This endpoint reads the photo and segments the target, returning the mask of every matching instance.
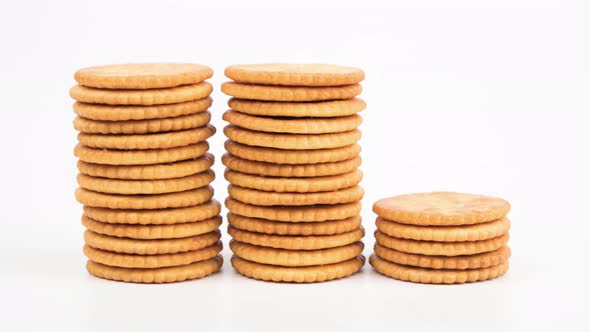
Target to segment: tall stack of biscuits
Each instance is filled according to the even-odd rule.
[[[404,195],[378,200],[372,208],[377,213],[375,254],[371,256],[370,263],[378,272],[396,279],[420,283],[447,284],[483,281],[503,275],[509,268],[508,262],[511,252],[508,245],[510,222],[506,216],[510,209],[510,204],[503,199],[487,196],[445,192]]]
[[[364,190],[358,185],[362,179],[360,152],[357,142],[362,136],[358,128],[363,119],[357,113],[365,108],[365,103],[356,97],[362,90],[359,84],[365,77],[361,69],[332,65],[306,65],[270,64],[266,65],[238,65],[227,67],[225,75],[234,81],[222,84],[222,91],[233,97],[228,103],[231,109],[222,116],[229,124],[223,131],[229,139],[225,145],[227,152],[221,160],[226,167],[225,177],[230,183],[226,205],[228,209],[229,233],[232,237],[230,247],[233,252],[232,265],[239,273],[255,279],[280,282],[319,282],[345,277],[359,271],[364,263],[362,238],[364,234],[359,214]]]
[[[86,227],[84,253],[89,259],[87,266],[89,273],[102,278],[129,282],[152,283],[173,282],[203,277],[219,270],[222,264],[219,227],[221,223],[220,204],[213,199],[213,190],[209,185],[216,177],[210,168],[215,160],[208,152],[207,139],[215,133],[215,128],[209,124],[212,86],[206,81],[214,72],[207,66],[192,64],[128,64],[93,67],[79,70],[74,76],[79,85],[71,87],[70,94],[75,101],[74,109],[77,114],[74,125],[79,132],[75,155],[79,158],[76,199],[85,206],[81,222]]]

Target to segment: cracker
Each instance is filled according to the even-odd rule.
[[[232,110],[247,114],[263,116],[290,117],[312,117],[317,118],[328,117],[347,116],[355,114],[362,111],[366,108],[366,104],[361,98],[354,98],[341,100],[337,100],[313,102],[279,102],[265,101],[231,98],[227,103]]]
[[[95,220],[83,214],[82,219],[82,224],[89,230],[100,234],[118,237],[137,239],[168,239],[189,237],[214,231],[221,225],[222,221],[221,216],[217,216],[207,219],[195,222],[189,222],[178,224],[150,225],[120,224],[115,224],[107,223]]]
[[[361,254],[364,247],[361,241],[344,246],[332,248],[315,250],[291,250],[263,247],[240,242],[235,240],[230,240],[230,247],[233,253],[240,258],[256,263],[282,266],[295,267],[309,266],[331,264],[342,262],[353,258]]]
[[[78,134],[78,141],[85,146],[95,148],[131,150],[136,149],[140,150],[149,149],[162,149],[186,146],[204,141],[215,134],[216,130],[211,124],[203,127],[173,132],[157,133],[150,134],[120,135],[113,135],[91,134],[82,133]]]
[[[331,235],[311,235],[297,236],[273,235],[250,232],[230,226],[228,228],[228,234],[237,241],[244,243],[261,246],[281,249],[302,250],[313,250],[331,248],[343,246],[359,241],[363,238],[365,233],[362,227],[346,233]]]
[[[282,192],[296,192],[300,193],[319,192],[324,192],[348,188],[358,185],[363,177],[362,171],[358,170],[348,173],[338,175],[318,177],[297,178],[283,177],[269,177],[247,174],[227,169],[224,174],[226,180],[230,183],[237,186],[265,191]]]
[[[433,256],[405,253],[375,244],[374,250],[376,255],[383,259],[397,264],[435,269],[451,269],[460,270],[485,268],[498,265],[508,261],[511,254],[509,247],[504,246],[494,251],[482,253],[474,255],[457,256],[453,257],[443,256]]]
[[[120,64],[97,66],[84,68],[77,71],[74,76],[75,80],[80,84],[85,86],[97,88],[116,89],[148,89],[173,87],[182,85],[199,83],[213,76],[213,71],[210,67],[198,64],[180,63],[133,63],[131,64]]]
[[[108,194],[100,193],[80,188],[76,189],[76,199],[83,205],[113,209],[160,209],[178,207],[185,207],[197,205],[207,202],[213,197],[213,188],[209,186],[181,192],[151,195],[128,195]]]
[[[199,205],[177,208],[161,209],[139,210],[110,209],[98,207],[84,206],[84,213],[89,217],[93,219],[104,223],[138,225],[165,225],[186,223],[190,223],[204,220],[215,217],[220,213],[221,205],[217,200],[211,200]]]
[[[139,120],[170,118],[186,115],[199,113],[207,110],[212,105],[212,100],[209,96],[205,98],[179,103],[172,104],[145,106],[123,105],[124,106],[114,105],[95,104],[76,102],[72,105],[75,113],[84,118],[100,121],[116,121]]]
[[[277,221],[292,222],[319,222],[329,220],[339,220],[356,216],[360,213],[361,207],[361,203],[359,202],[342,204],[328,205],[302,206],[290,207],[292,206],[260,206],[243,203],[229,197],[225,201],[226,207],[233,213],[247,217],[258,218]]]
[[[213,245],[219,241],[221,234],[218,230],[190,237],[174,239],[137,239],[113,237],[97,233],[87,230],[84,234],[85,243],[94,248],[114,252],[130,254],[145,255],[151,255],[177,253],[197,250]]]
[[[382,217],[399,223],[421,225],[438,225],[442,226],[475,224],[487,222],[502,218],[507,214],[510,208],[510,204],[502,199],[488,196],[447,192],[432,192],[397,196],[383,199],[376,202],[373,206],[373,211]]]
[[[181,266],[151,269],[135,269],[129,268],[113,267],[90,261],[87,264],[87,269],[89,273],[97,277],[107,279],[119,281],[141,283],[165,283],[176,282],[193,279],[198,279],[219,271],[223,263],[223,259],[221,255],[207,260]]]
[[[171,118],[140,120],[114,121],[100,121],[83,118],[79,116],[75,118],[73,123],[75,129],[81,132],[86,133],[113,134],[138,134],[153,133],[185,130],[205,126],[210,122],[211,116],[210,112],[207,111],[198,113]]]
[[[400,239],[386,235],[376,230],[375,235],[377,243],[388,248],[403,252],[423,255],[448,256],[471,255],[497,250],[508,243],[509,237],[508,233],[491,239],[477,241],[455,242],[418,241],[414,240]]]
[[[384,260],[373,254],[370,258],[370,263],[377,272],[395,279],[419,283],[436,284],[456,284],[468,282],[474,282],[487,280],[495,278],[504,274],[508,271],[509,266],[507,262],[492,267],[469,270],[444,270],[426,269],[417,267],[405,266]]]
[[[284,177],[314,177],[335,175],[349,173],[357,169],[362,164],[362,159],[358,156],[343,161],[312,164],[277,164],[265,162],[253,161],[237,157],[227,153],[222,156],[222,163],[228,168],[243,173],[267,176]]]
[[[155,268],[175,266],[179,266],[209,259],[218,255],[222,249],[222,243],[218,242],[211,246],[196,250],[179,253],[150,255],[141,255],[117,253],[94,248],[87,245],[83,246],[83,251],[86,257],[92,261],[102,264],[110,266],[130,268]]]
[[[228,140],[225,143],[225,148],[230,154],[243,159],[278,164],[312,164],[343,161],[357,157],[361,153],[361,148],[359,144],[354,144],[338,148],[314,150],[291,150],[259,147],[251,146]]]
[[[285,86],[255,85],[230,82],[226,82],[222,84],[221,88],[224,93],[233,97],[244,99],[249,99],[267,101],[312,101],[335,100],[354,98],[362,92],[362,88],[359,84],[347,85],[332,87],[307,87]]]
[[[163,149],[133,150],[116,150],[96,149],[84,146],[80,144],[76,145],[73,154],[81,160],[86,162],[107,165],[146,165],[167,163],[195,158],[202,156],[209,150],[209,144],[205,141],[177,148]]]
[[[207,82],[202,82],[197,84],[186,85],[170,88],[139,90],[112,90],[91,88],[79,85],[73,86],[70,90],[70,96],[77,101],[87,103],[114,105],[154,105],[171,104],[184,102],[201,99],[208,97],[212,91],[212,85]]]
[[[315,205],[320,204],[331,204],[348,203],[360,201],[364,195],[364,191],[362,187],[358,186],[327,192],[297,193],[291,193],[289,192],[283,193],[262,191],[240,187],[231,184],[228,188],[228,193],[231,197],[244,203],[265,206],[277,206],[275,205],[290,206]]]
[[[359,228],[361,225],[361,216],[355,216],[340,220],[333,220],[318,222],[306,222],[300,223],[275,221],[257,218],[246,217],[229,212],[227,218],[230,225],[236,228],[252,232],[282,235],[329,235],[347,233]]]
[[[485,223],[471,225],[457,226],[420,226],[398,223],[379,217],[376,220],[376,227],[383,233],[396,238],[409,239],[427,241],[450,242],[473,241],[483,240],[497,237],[508,232],[510,228],[510,221],[504,217],[497,220]]]
[[[165,164],[145,165],[126,165],[116,166],[90,163],[79,160],[77,164],[77,168],[81,173],[96,177],[115,179],[142,180],[153,180],[162,179],[179,178],[203,172],[211,168],[214,163],[214,158],[212,154],[207,153],[201,157],[193,159]]]
[[[223,119],[233,125],[247,129],[256,131],[278,133],[309,134],[320,134],[344,132],[353,130],[360,126],[362,122],[362,117],[356,114],[342,117],[320,118],[278,118],[255,116],[230,110],[223,113]]]
[[[336,148],[350,145],[355,143],[360,140],[361,136],[360,130],[352,130],[338,133],[318,134],[282,134],[261,132],[245,129],[231,125],[224,127],[224,133],[229,139],[246,145],[267,147],[280,149],[303,150]]]
[[[237,272],[247,277],[266,281],[283,282],[306,283],[321,282],[338,279],[349,276],[359,271],[364,264],[365,260],[363,256],[358,256],[347,261],[328,265],[303,267],[283,267],[256,263],[242,259],[234,255],[231,260],[232,265]]]
[[[336,86],[360,83],[365,77],[363,70],[357,68],[337,65],[323,64],[294,64],[275,63],[271,64],[258,64],[236,65],[229,66],[225,70],[225,75],[236,82],[247,83],[277,85],[306,86]]]

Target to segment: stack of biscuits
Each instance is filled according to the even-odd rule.
[[[207,152],[209,147],[206,140],[215,133],[215,128],[209,124],[212,86],[206,81],[214,72],[207,66],[192,64],[128,64],[93,67],[79,70],[74,76],[79,85],[71,87],[70,94],[75,101],[74,108],[77,115],[73,124],[79,132],[75,155],[79,158],[76,199],[84,205],[82,223],[86,227],[84,253],[89,259],[87,266],[89,273],[102,278],[129,282],[152,283],[173,282],[203,277],[219,270],[222,264],[219,227],[221,223],[220,204],[213,199],[213,190],[209,185],[216,176],[210,168],[214,162],[213,156]]]
[[[227,152],[221,160],[226,167],[225,177],[229,183],[226,205],[230,212],[227,216],[231,238],[232,265],[239,273],[255,279],[280,282],[319,282],[346,277],[360,270],[364,262],[362,238],[364,234],[359,214],[364,190],[358,185],[363,176],[360,170],[360,146],[356,143],[362,135],[358,128],[363,119],[357,113],[365,108],[365,103],[356,97],[362,90],[359,84],[364,78],[364,72],[357,68],[329,65],[268,64],[264,65],[238,65],[227,67],[225,75],[234,81],[222,84],[222,91],[233,97],[229,102],[230,109],[222,116],[229,124],[223,131],[229,139],[225,145]]]
[[[378,215],[377,222],[375,252],[370,259],[371,265],[380,273],[396,279],[420,283],[447,284],[483,281],[503,275],[509,268],[508,262],[511,252],[508,246],[510,222],[506,216],[510,209],[510,204],[503,199],[486,196],[446,192],[436,192],[396,196],[380,200],[373,205],[373,211]]]

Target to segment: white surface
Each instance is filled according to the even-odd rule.
[[[585,1],[391,1],[381,4],[368,1],[344,2],[297,1],[278,9],[276,2],[240,1],[218,5],[187,2],[145,3],[57,1],[3,2],[0,6],[0,62],[2,177],[2,227],[0,233],[0,331],[28,330],[75,331],[241,330],[260,331],[352,330],[443,331],[588,330],[589,181],[588,168],[590,65],[589,20],[590,8]],[[223,153],[222,115],[227,98],[219,92],[225,66],[236,63],[287,62],[324,62],[360,66],[367,74],[362,97],[368,102],[363,125],[364,216],[366,255],[372,253],[374,221],[371,205],[378,198],[402,193],[437,190],[450,190],[497,195],[512,201],[511,269],[506,276],[490,282],[457,286],[430,286],[401,282],[378,275],[367,265],[359,275],[338,281],[312,285],[289,285],[258,282],[237,275],[226,261],[222,273],[201,280],[168,285],[134,285],[100,280],[86,274],[82,252],[81,206],[74,201],[75,173],[73,114],[68,93],[76,69],[90,65],[143,61],[184,61],[208,64],[215,69],[213,123],[219,129],[210,149],[217,157],[216,199],[224,200],[226,184],[219,159]]]

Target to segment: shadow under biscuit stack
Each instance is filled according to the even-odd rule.
[[[360,270],[364,263],[362,238],[364,234],[359,214],[364,191],[359,185],[362,178],[359,141],[361,134],[358,128],[363,119],[357,113],[365,108],[365,103],[356,97],[362,90],[359,84],[364,78],[363,71],[355,68],[329,65],[239,65],[227,67],[225,75],[234,81],[222,84],[222,91],[233,97],[228,103],[231,109],[224,113],[223,119],[230,123],[223,131],[229,139],[225,145],[227,152],[221,160],[226,167],[225,177],[230,184],[226,204],[228,210],[228,232],[231,236],[232,265],[239,273],[255,279],[282,282],[320,282],[349,276]]]
[[[213,199],[213,189],[209,185],[216,176],[210,168],[214,162],[206,140],[215,133],[215,128],[209,124],[212,86],[206,81],[213,73],[210,67],[190,64],[131,64],[85,68],[74,74],[78,84],[70,90],[71,97],[77,101],[73,106],[77,116],[73,124],[79,132],[75,155],[79,158],[76,199],[85,206],[81,222],[86,227],[84,253],[89,259],[87,266],[89,273],[102,278],[129,282],[156,283],[179,281],[203,277],[219,270],[222,264],[219,227],[221,223],[220,204]]]

